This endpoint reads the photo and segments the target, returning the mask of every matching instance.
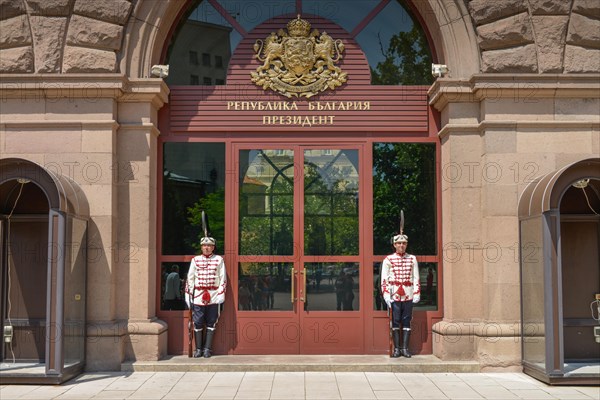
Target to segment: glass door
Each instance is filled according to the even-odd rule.
[[[262,146],[238,145],[235,150],[238,174],[236,215],[238,244],[236,254],[237,276],[234,280],[237,305],[236,316],[236,354],[307,354],[358,353],[363,350],[362,318],[360,289],[361,285],[360,188],[359,147],[329,146],[275,145]]]
[[[297,175],[295,171],[296,150],[292,147],[266,146],[255,148],[243,146],[235,150],[237,171],[237,240],[237,287],[236,340],[235,353],[240,354],[264,354],[299,353],[299,323],[297,314],[298,286],[298,264],[295,238],[298,227],[296,211],[298,201],[295,195],[297,191]]]
[[[360,187],[359,148],[325,147],[303,146],[302,150],[301,215],[301,276],[304,280],[301,287],[306,291],[300,318],[303,333],[300,352],[322,354],[344,353],[349,354],[361,352],[363,346],[361,302],[360,215]]]

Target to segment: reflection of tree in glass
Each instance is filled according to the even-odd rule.
[[[188,216],[188,220],[192,226],[196,226],[200,227],[200,232],[196,238],[192,238],[193,242],[187,244],[194,249],[198,252],[201,252],[200,238],[204,236],[202,229],[201,213],[203,209],[208,216],[209,220],[210,235],[216,239],[220,251],[224,251],[224,242],[225,192],[223,188],[219,188],[213,193],[208,194],[200,199],[191,207],[187,208]]]
[[[305,168],[305,225],[304,229],[305,245],[305,252],[309,255],[351,255],[358,254],[358,225],[357,190],[346,177],[349,174],[342,174],[337,166],[328,167],[326,171],[313,164],[306,163]]]
[[[206,186],[203,182],[190,184],[171,179],[168,172],[163,181],[163,237],[162,244],[163,254],[190,254],[195,251],[193,246],[201,229],[188,223],[188,215],[186,211],[194,202],[198,198],[203,196],[206,190]]]
[[[381,51],[385,58],[385,61],[378,63],[375,69],[371,68],[371,83],[375,85],[430,85],[433,81],[431,70],[432,59],[427,41],[425,36],[419,25],[415,23],[411,31],[398,33],[391,38],[388,49],[384,49],[380,38]]]
[[[244,276],[267,276],[271,274],[269,267],[272,264],[253,262],[249,263],[244,263],[243,272],[242,270]]]
[[[179,253],[186,254],[181,242],[181,236],[186,237],[186,235],[179,235],[173,229],[174,226],[185,226],[184,208],[182,206],[183,201],[179,192],[169,179],[165,179],[163,182],[163,238],[162,242],[163,252],[167,254]]]
[[[293,255],[293,181],[280,174],[269,185],[264,193],[251,193],[242,187],[239,206],[240,214],[240,253],[258,255]],[[251,204],[261,204],[262,208],[248,206]],[[255,199],[251,200],[254,195]]]
[[[375,254],[388,254],[393,250],[390,241],[391,236],[398,232],[400,211],[403,210],[406,218],[405,232],[409,237],[409,250],[412,254],[429,255],[436,254],[435,152],[435,145],[431,144],[401,143],[375,143],[373,152],[374,242]]]

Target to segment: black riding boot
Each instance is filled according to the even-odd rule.
[[[393,343],[394,347],[393,352],[391,355],[392,358],[396,358],[400,357],[401,352],[400,349],[400,333],[398,329],[393,329],[392,332]]]
[[[410,358],[411,358],[411,354],[408,351],[410,336],[410,331],[408,330],[403,330],[403,339],[402,348],[400,349],[400,353],[403,357]]]
[[[212,342],[214,334],[215,329],[207,329],[206,340],[203,352],[203,357],[206,358],[210,358],[212,354],[211,350]]]
[[[195,330],[194,333],[195,344],[196,348],[194,353],[193,356],[194,358],[198,358],[202,357],[202,348],[203,334],[203,330]]]

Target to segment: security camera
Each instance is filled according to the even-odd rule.
[[[169,73],[169,65],[153,65],[151,69],[151,76],[153,77],[164,78],[168,77]]]
[[[447,65],[439,64],[432,64],[432,75],[435,77],[442,77],[449,72]]]

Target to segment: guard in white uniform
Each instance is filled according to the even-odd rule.
[[[408,351],[410,337],[413,303],[420,302],[420,284],[418,263],[415,256],[406,253],[408,237],[403,234],[397,234],[392,239],[396,252],[386,257],[382,263],[381,280],[381,291],[388,306],[392,313],[392,334],[394,349],[391,357],[412,357]],[[400,326],[402,326],[403,333],[402,348],[400,345]]]
[[[202,254],[193,258],[188,271],[186,287],[186,302],[193,307],[194,336],[196,349],[193,356],[197,358],[202,357],[209,358],[212,354],[212,344],[220,309],[219,305],[224,303],[227,282],[225,266],[223,258],[214,252],[216,242],[214,238],[205,236],[201,240]],[[203,341],[204,326],[206,326],[206,337]]]

